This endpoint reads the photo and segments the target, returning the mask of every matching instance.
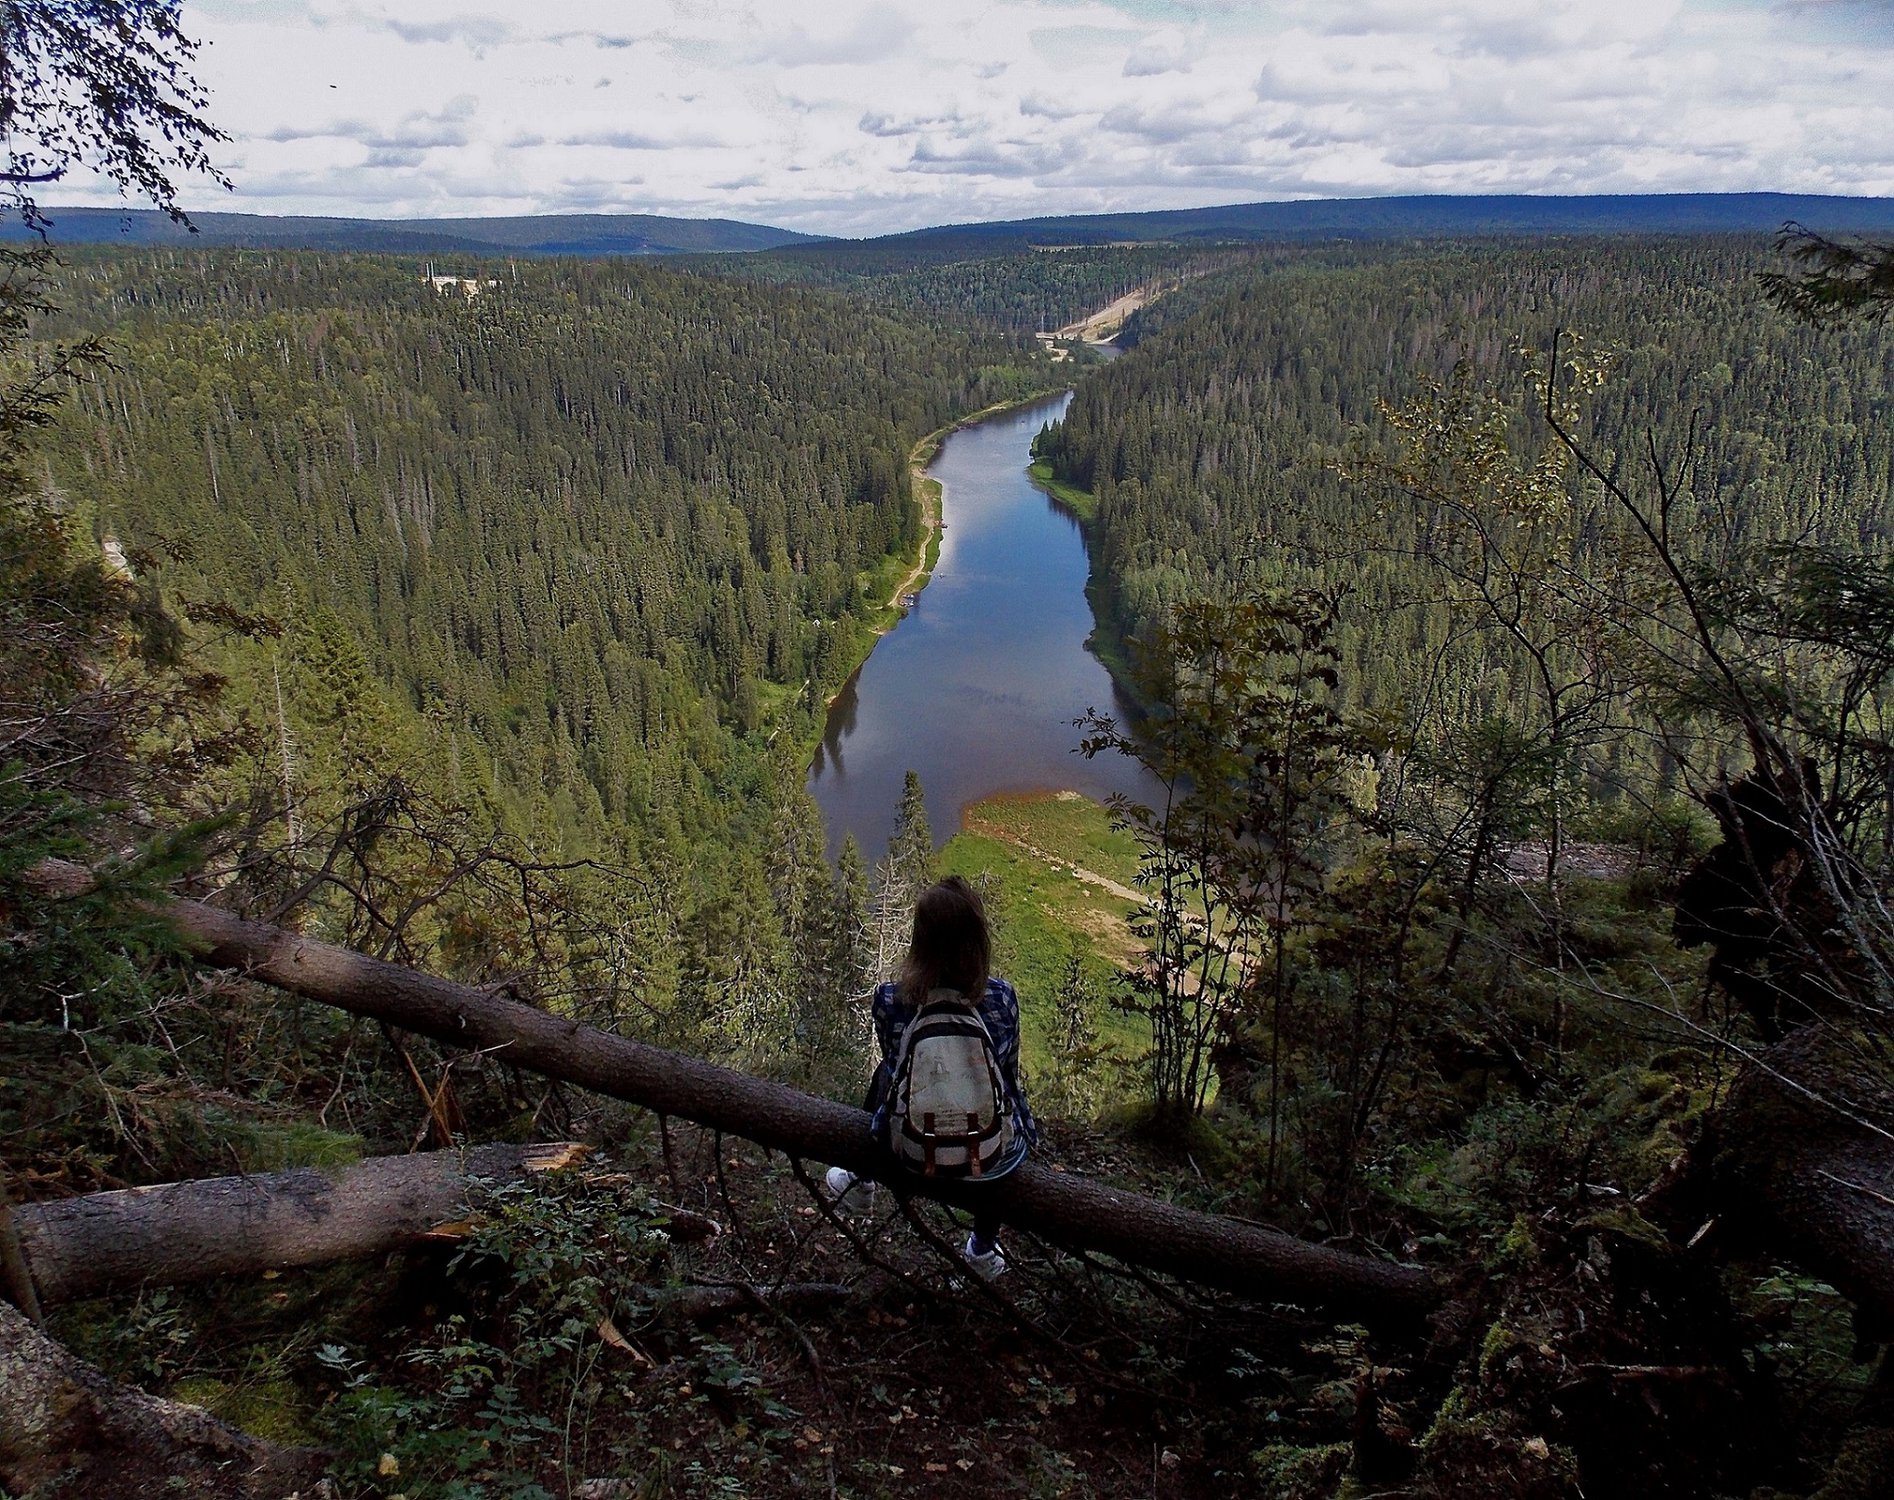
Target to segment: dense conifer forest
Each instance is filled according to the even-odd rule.
[[[845,242],[743,256],[703,257],[703,264],[720,273],[772,283],[832,287],[902,312],[973,319],[1005,328],[1030,332],[1053,332],[1134,290],[1177,283],[1267,252],[1247,247],[1192,248],[1171,246],[995,246],[985,239],[944,236],[915,246],[896,241]]]
[[[1894,344],[1872,327],[1820,331],[1786,317],[1763,301],[1755,278],[1778,261],[1763,240],[1707,237],[1446,245],[1365,255],[1360,264],[1333,266],[1317,258],[1231,273],[1196,284],[1138,314],[1124,336],[1136,351],[1084,383],[1065,420],[1040,446],[1054,477],[1094,495],[1098,601],[1122,634],[1146,635],[1176,602],[1246,580],[1348,585],[1360,690],[1382,701],[1438,651],[1449,627],[1420,559],[1422,516],[1353,478],[1363,452],[1389,441],[1381,409],[1411,403],[1424,380],[1447,382],[1463,360],[1474,377],[1520,401],[1529,349],[1546,350],[1561,328],[1610,361],[1608,377],[1589,404],[1584,435],[1612,465],[1632,461],[1648,437],[1688,469],[1692,528],[1733,546],[1772,537],[1861,545],[1884,543],[1894,529],[1894,460],[1883,437],[1894,376]],[[1516,429],[1525,436],[1534,418],[1527,400]]]
[[[65,311],[44,331],[105,331],[115,358],[80,384],[45,452],[53,484],[82,498],[89,523],[147,555],[177,543],[167,576],[196,600],[279,620],[291,720],[318,689],[311,679],[359,656],[402,727],[433,725],[437,773],[506,807],[506,822],[558,850],[589,853],[668,832],[721,840],[757,758],[740,743],[766,729],[804,738],[820,701],[859,657],[883,559],[913,555],[921,533],[906,454],[924,432],[1046,381],[1017,344],[923,320],[898,321],[831,297],[732,285],[626,263],[532,263],[439,295],[412,262],[280,252],[90,255],[65,275],[55,293]]]

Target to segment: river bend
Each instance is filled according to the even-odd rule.
[[[966,805],[992,795],[1072,789],[1098,799],[1116,791],[1149,797],[1149,784],[1135,765],[1116,754],[1088,761],[1077,754],[1075,719],[1094,706],[1123,713],[1123,701],[1102,665],[1084,646],[1094,622],[1085,592],[1089,561],[1077,521],[1032,484],[1026,472],[1033,436],[1066,409],[1069,393],[1001,413],[949,435],[926,473],[943,484],[944,530],[938,566],[909,616],[882,640],[834,701],[808,783],[826,818],[831,855],[851,831],[871,864],[884,854],[907,769],[920,772],[937,842],[951,836]]]

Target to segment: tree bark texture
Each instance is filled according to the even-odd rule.
[[[1413,1325],[1440,1303],[1443,1289],[1421,1270],[1311,1245],[1267,1229],[1113,1190],[1031,1161],[1000,1183],[972,1186],[925,1181],[902,1172],[871,1137],[866,1113],[697,1059],[637,1042],[522,1004],[195,903],[178,901],[165,908],[207,963],[455,1046],[489,1051],[496,1060],[745,1138],[795,1157],[834,1164],[910,1192],[966,1207],[978,1195],[999,1206],[1005,1221],[1069,1247],[1094,1251],[1261,1301],[1290,1303],[1373,1324]]]
[[[1831,1283],[1868,1315],[1878,1338],[1894,1338],[1894,1100],[1885,1063],[1873,1057],[1863,1042],[1833,1028],[1809,1024],[1767,1050],[1739,1078],[1716,1121],[1709,1207],[1741,1232]]]
[[[327,1464],[320,1451],[282,1448],[239,1433],[202,1410],[117,1385],[46,1337],[12,1306],[0,1302],[0,1491],[45,1500],[136,1500],[183,1495],[221,1500],[280,1500],[315,1483]]]
[[[142,1187],[14,1207],[13,1218],[30,1279],[43,1302],[53,1303],[125,1290],[149,1283],[161,1285],[320,1264],[399,1249],[464,1216],[469,1184],[474,1179],[509,1180],[570,1163],[582,1148],[566,1144],[490,1145],[467,1150],[375,1158],[334,1170],[312,1168]]]
[[[0,1297],[18,1307],[35,1324],[44,1323],[36,1287],[27,1265],[4,1182],[0,1179]]]

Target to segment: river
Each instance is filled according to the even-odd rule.
[[[927,474],[942,483],[944,528],[938,565],[910,615],[882,639],[834,701],[808,783],[826,819],[831,856],[851,832],[871,865],[884,855],[907,770],[920,773],[937,844],[957,830],[964,806],[995,794],[1075,790],[1098,800],[1115,791],[1148,798],[1153,788],[1136,764],[1114,753],[1088,760],[1077,754],[1076,718],[1094,707],[1124,714],[1126,706],[1104,667],[1084,646],[1094,622],[1085,593],[1089,562],[1077,521],[1032,484],[1026,472],[1033,436],[1064,412],[1069,393],[1004,412],[948,435]]]

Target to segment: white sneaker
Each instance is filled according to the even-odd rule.
[[[975,1238],[970,1233],[963,1251],[963,1257],[971,1271],[982,1280],[990,1282],[1004,1274],[1007,1268],[1007,1262],[997,1243],[989,1251],[981,1252],[977,1251]]]
[[[869,1211],[872,1207],[876,1184],[871,1180],[864,1180],[840,1167],[830,1167],[824,1180],[832,1198],[832,1205],[837,1212],[846,1215]]]

